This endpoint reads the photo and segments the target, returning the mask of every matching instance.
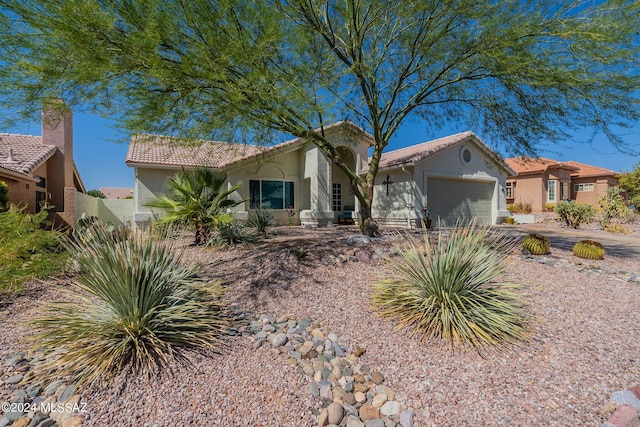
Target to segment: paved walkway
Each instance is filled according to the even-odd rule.
[[[588,239],[597,241],[603,245],[607,254],[623,258],[627,258],[636,260],[640,259],[640,238],[636,235],[626,235],[610,233],[606,233],[585,229],[566,229],[546,228],[543,226],[537,226],[533,224],[520,224],[513,226],[502,226],[498,227],[505,230],[510,234],[521,236],[531,233],[537,233],[542,234],[550,240],[552,247],[556,247],[561,249],[572,250],[574,245],[580,240]]]

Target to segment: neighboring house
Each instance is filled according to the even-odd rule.
[[[86,192],[73,158],[72,115],[61,117],[55,112],[43,112],[42,136],[36,136],[0,133],[0,179],[9,185],[9,201],[17,205],[26,203],[28,212],[38,212],[43,202],[53,206],[50,212],[58,214],[53,218],[73,225],[73,191]]]
[[[106,187],[102,187],[98,190],[105,195],[105,199],[127,199],[133,197],[133,188],[122,188]]]
[[[578,202],[597,206],[599,198],[606,194],[606,189],[618,185],[617,173],[610,170],[572,161],[561,162],[556,160],[545,158],[532,158],[524,156],[504,160],[518,174],[510,176],[507,180],[506,196],[508,204],[515,204],[530,205],[533,213],[545,211],[547,204],[554,204],[561,200],[574,200]]]
[[[306,226],[324,226],[346,217],[357,217],[358,202],[353,194],[349,178],[313,144],[299,137],[270,147],[260,147],[207,141],[195,143],[162,136],[140,135],[133,138],[125,162],[135,168],[134,219],[139,225],[153,218],[152,210],[144,203],[167,190],[166,181],[182,168],[204,166],[225,170],[228,174],[228,185],[242,184],[235,197],[247,200],[233,209],[238,217],[245,218],[250,210],[261,206],[271,208],[280,222],[286,222],[286,208],[294,207],[297,221]],[[422,209],[427,204],[432,208],[431,219],[439,218],[448,224],[476,217],[483,223],[495,223],[507,215],[504,189],[507,175],[514,173],[503,160],[470,131],[383,154],[374,189],[373,217],[383,225],[414,226],[421,225]],[[373,144],[373,137],[349,122],[339,122],[324,129],[325,136],[357,173],[362,174],[368,167],[367,151]]]

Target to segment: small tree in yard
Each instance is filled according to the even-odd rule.
[[[577,128],[586,127],[606,135],[619,149],[625,149],[614,130],[628,128],[640,119],[640,75],[637,24],[640,20],[640,3],[632,0],[609,0],[594,2],[543,0],[537,2],[457,0],[447,1],[327,0],[239,1],[215,0],[122,2],[118,1],[0,0],[0,97],[28,117],[39,114],[41,98],[64,96],[68,105],[92,106],[95,110],[119,121],[127,130],[230,140],[273,141],[275,135],[292,135],[313,142],[352,181],[352,191],[359,202],[362,229],[371,217],[374,184],[383,152],[404,121],[420,119],[430,131],[451,123],[470,128],[508,148],[511,154],[534,154],[537,140],[573,140]],[[326,137],[325,125],[344,119],[354,122],[373,135],[374,144],[366,174],[359,174]]]
[[[107,197],[99,190],[94,189],[92,190],[88,190],[86,194],[90,196],[98,198],[104,199]]]
[[[168,184],[169,189],[166,194],[148,202],[147,206],[161,209],[163,213],[159,220],[159,224],[176,223],[189,223],[195,230],[195,244],[204,244],[210,236],[212,228],[232,221],[234,215],[227,212],[227,209],[239,205],[244,200],[235,200],[230,197],[240,186],[237,185],[225,190],[223,189],[227,175],[223,172],[205,168],[198,168],[194,170],[183,170],[170,179]]]
[[[640,212],[640,163],[637,163],[634,167],[633,171],[627,172],[622,174],[618,176],[619,181],[618,182],[620,187],[627,191],[628,197],[637,212]]]
[[[625,198],[622,196],[623,190],[618,187],[611,187],[607,189],[606,194],[599,199],[600,215],[600,223],[603,228],[609,224],[613,218],[625,220],[628,219],[632,212],[627,206]]]
[[[588,223],[592,221],[595,215],[595,211],[591,205],[576,203],[572,201],[559,201],[556,205],[555,209],[558,219],[566,224],[566,225],[576,229],[583,223]]]

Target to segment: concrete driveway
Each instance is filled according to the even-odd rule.
[[[538,233],[544,235],[550,240],[551,246],[561,249],[572,250],[575,243],[581,240],[588,239],[597,241],[602,244],[608,255],[624,258],[636,261],[640,259],[640,239],[636,233],[628,235],[609,233],[584,229],[573,229],[547,228],[543,226],[529,225],[520,224],[513,226],[500,226],[499,229],[507,231],[509,234],[520,237],[530,233]]]

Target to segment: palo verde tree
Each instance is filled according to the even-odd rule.
[[[640,119],[638,29],[640,3],[636,0],[569,1],[381,0],[140,0],[135,2],[114,0],[1,0],[0,95],[27,115],[36,111],[42,98],[61,97],[72,107],[85,106],[120,120],[127,130],[225,140],[273,141],[276,134],[287,134],[311,140],[351,179],[364,221],[371,217],[374,184],[382,154],[403,121],[420,119],[429,130],[453,122],[473,129],[511,154],[535,154],[537,142],[568,140],[575,129],[586,127],[605,134],[622,150],[626,149],[614,131]],[[372,134],[375,142],[368,170],[362,176],[343,160],[322,131],[327,124],[346,118]]]

